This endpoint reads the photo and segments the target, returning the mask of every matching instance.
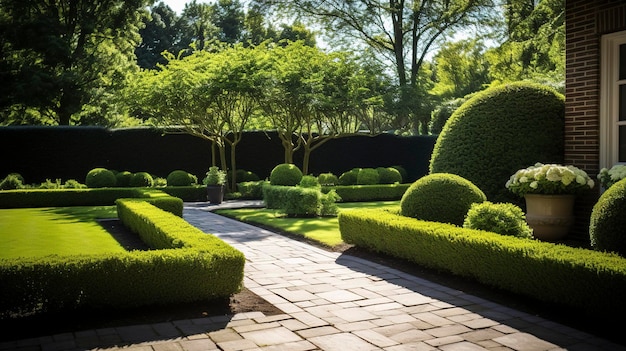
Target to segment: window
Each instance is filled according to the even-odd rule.
[[[626,163],[626,31],[603,36],[601,45],[601,80],[600,133],[600,167],[610,167],[617,163]]]

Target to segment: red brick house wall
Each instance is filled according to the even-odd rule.
[[[583,169],[593,177],[599,172],[600,164],[599,158],[601,141],[600,136],[600,44],[601,35],[626,30],[626,2],[622,0],[566,0],[566,61],[565,159],[566,164],[572,164]],[[588,227],[591,210],[599,194],[599,185],[594,192],[577,200],[576,211],[577,222],[571,234],[577,237],[588,236]]]

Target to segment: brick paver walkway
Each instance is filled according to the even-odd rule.
[[[269,316],[256,312],[224,317],[204,318],[126,327],[81,331],[0,344],[0,350],[74,350],[97,349],[144,351],[189,350],[331,350],[346,351],[385,350],[389,351],[416,350],[472,351],[477,350],[626,350],[623,346],[562,325],[499,305],[363,259],[327,251],[242,223],[213,214],[198,206],[186,206],[184,218],[207,233],[213,233],[243,252],[247,258],[244,283],[247,288],[282,310],[284,314]]]

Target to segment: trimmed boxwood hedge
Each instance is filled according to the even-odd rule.
[[[382,210],[364,209],[340,212],[339,223],[342,238],[344,242],[404,259],[422,265],[477,280],[485,284],[548,302],[575,308],[592,316],[618,315],[626,311],[626,300],[622,294],[626,289],[626,259],[617,255],[533,240],[500,235],[495,233],[462,228],[442,223],[423,221]]]
[[[376,184],[374,185],[362,185],[340,186],[322,186],[322,192],[326,193],[334,189],[341,199],[340,202],[351,202],[374,201],[387,201],[400,200],[405,192],[411,184]]]
[[[226,297],[240,290],[243,279],[244,258],[243,254],[213,235],[205,234],[182,219],[145,202],[130,200],[119,200],[118,205],[119,218],[154,249],[146,251],[135,251],[119,254],[52,256],[41,258],[26,258],[15,260],[0,260],[0,319],[28,314],[51,312],[63,312],[80,308],[100,309],[136,307],[207,300]]]

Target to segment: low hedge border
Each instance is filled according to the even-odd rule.
[[[191,186],[189,187],[140,188],[98,188],[76,189],[30,189],[10,190],[0,191],[0,208],[56,207],[79,206],[114,205],[116,200],[120,198],[152,198],[163,196],[164,193],[181,199],[184,201],[207,201],[206,187],[202,186]]]
[[[95,309],[110,308],[124,308],[208,300],[228,296],[240,290],[243,281],[244,255],[215,236],[204,233],[177,216],[147,203],[133,200],[120,200],[117,205],[121,220],[135,231],[154,249],[146,251],[135,251],[112,255],[88,255],[52,256],[41,258],[25,258],[17,260],[0,260],[0,318],[6,318],[46,312],[59,312],[83,308]]]
[[[462,276],[475,279],[482,283],[543,301],[576,308],[592,316],[604,317],[609,314],[626,312],[626,300],[622,294],[626,289],[626,259],[614,254],[501,235],[494,233],[461,228],[453,225],[419,220],[382,210],[364,209],[339,213],[339,227],[344,242],[404,259],[428,267],[446,271]]]
[[[411,184],[376,184],[374,185],[361,185],[339,186],[322,186],[322,192],[326,193],[331,190],[334,189],[341,198],[340,202],[351,202],[374,201],[383,201],[400,200]]]

